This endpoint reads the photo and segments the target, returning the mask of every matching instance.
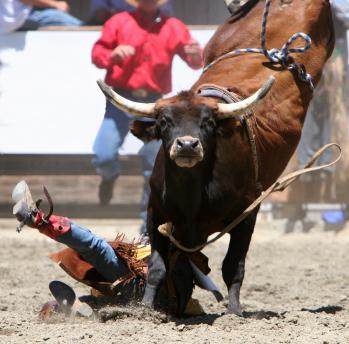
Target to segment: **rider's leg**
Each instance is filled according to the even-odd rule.
[[[85,261],[89,263],[103,276],[109,281],[113,281],[129,272],[127,265],[121,258],[105,240],[93,234],[91,231],[71,222],[68,218],[55,215],[50,215],[49,219],[45,219],[44,214],[35,205],[32,199],[29,189],[26,184],[22,181],[22,197],[16,204],[13,212],[19,221],[33,228],[37,228],[40,232],[53,239],[68,246],[77,252]],[[14,188],[14,194],[20,188]],[[14,197],[17,201],[20,197]]]

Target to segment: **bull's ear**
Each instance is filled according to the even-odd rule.
[[[138,138],[144,142],[148,142],[152,140],[159,139],[155,121],[141,121],[135,120],[130,126],[130,130],[134,136],[135,135]]]

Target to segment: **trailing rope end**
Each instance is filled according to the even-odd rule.
[[[164,224],[163,224],[158,227],[158,231],[164,236],[166,237],[170,237],[172,230],[173,225],[171,224],[173,223],[169,222]]]

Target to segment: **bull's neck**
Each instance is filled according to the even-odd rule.
[[[180,167],[174,163],[171,159],[171,161],[166,160],[165,171],[166,177],[172,178],[176,178],[176,180],[180,179],[182,182],[194,180],[197,178],[201,178],[203,175],[203,163],[201,162],[199,163],[195,166],[191,168]]]
[[[205,167],[204,169],[205,164],[202,162],[191,168],[184,168],[178,167],[172,160],[167,160],[165,164],[165,196],[172,204],[174,203],[181,208],[183,208],[191,214],[196,213],[201,204],[201,202],[205,188],[206,182]]]
[[[165,189],[164,198],[165,204],[175,228],[174,236],[187,247],[194,247],[201,243],[202,239],[198,234],[198,215],[202,206],[202,203],[206,196],[205,191],[206,179],[205,170],[207,170],[202,162],[191,168],[180,168],[171,161],[167,161],[165,165]]]

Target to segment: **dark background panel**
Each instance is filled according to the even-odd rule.
[[[227,18],[228,14],[225,4],[223,0],[172,0],[173,5],[176,18],[177,17],[189,25],[215,25],[220,24]],[[75,16],[85,21],[89,19],[89,14],[90,0],[68,0],[71,7],[71,13]]]

